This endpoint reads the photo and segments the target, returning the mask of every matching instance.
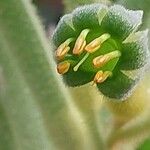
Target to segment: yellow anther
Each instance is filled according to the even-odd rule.
[[[103,71],[98,71],[95,76],[93,82],[95,83],[99,83],[99,81],[103,80]]]
[[[66,61],[59,63],[57,66],[57,71],[59,74],[63,74],[67,73],[70,67],[70,63],[67,61]]]
[[[101,46],[101,44],[105,42],[106,40],[110,38],[110,35],[107,33],[104,34],[90,42],[85,48],[86,51],[90,53],[92,53],[99,49]]]
[[[82,53],[83,52],[86,45],[86,40],[87,34],[88,34],[90,30],[88,29],[84,29],[80,34],[76,41],[75,45],[73,49],[73,54],[78,55]]]
[[[112,72],[111,71],[107,71],[103,72],[104,71],[98,71],[95,76],[93,82],[95,83],[93,84],[98,83],[102,83],[107,80],[107,78],[111,76],[112,74]]]
[[[73,38],[70,38],[68,39],[63,43],[60,45],[56,51],[56,58],[59,60],[63,59],[70,49],[69,45],[73,40]]]
[[[115,58],[117,58],[121,56],[121,52],[117,50],[112,52],[111,52],[104,55],[99,56],[93,59],[93,65],[96,67],[102,67],[103,66],[111,60]]]

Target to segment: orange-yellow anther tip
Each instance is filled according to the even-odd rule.
[[[103,71],[98,71],[95,76],[93,82],[94,83],[98,83],[103,80]]]
[[[85,50],[90,53],[92,53],[99,49],[101,45],[101,42],[97,39],[94,40],[85,47]]]
[[[56,52],[56,56],[57,60],[59,60],[63,59],[70,49],[70,47],[68,46],[66,47],[58,47],[57,51]]]
[[[86,45],[86,41],[84,39],[80,38],[81,39],[77,39],[77,40],[74,47],[73,52],[73,54],[78,55],[79,55],[83,52]]]
[[[117,58],[121,56],[121,52],[117,50],[112,52],[111,52],[104,55],[101,55],[93,59],[93,63],[94,67],[102,67],[103,66],[111,60],[115,58]]]
[[[105,55],[100,55],[102,56],[99,56],[93,59],[93,63],[94,67],[101,67],[107,62],[108,62],[109,59],[110,58]]]
[[[63,59],[70,49],[69,44],[75,39],[72,38],[70,38],[68,39],[58,47],[55,54],[57,59],[59,60]]]
[[[63,74],[67,73],[70,67],[70,63],[67,61],[66,61],[59,63],[57,66],[57,71],[59,74]]]
[[[102,72],[104,71],[98,71],[95,76],[93,82],[94,84],[98,83],[102,83],[107,80],[107,78],[111,76],[112,74],[112,72],[108,71]]]
[[[73,54],[78,55],[79,55],[83,52],[86,45],[86,38],[90,30],[88,29],[84,29],[80,34],[77,39],[75,43],[75,45],[73,49]]]
[[[96,51],[100,48],[102,43],[104,43],[108,38],[109,40],[110,36],[108,33],[106,33],[104,34],[90,42],[85,48],[85,49],[87,52],[92,53]]]

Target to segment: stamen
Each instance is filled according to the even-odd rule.
[[[104,55],[99,56],[93,59],[93,63],[94,67],[102,67],[103,66],[111,60],[115,58],[117,58],[121,56],[121,52],[117,50],[112,52],[111,52]]]
[[[59,63],[57,66],[57,71],[59,74],[63,74],[67,73],[70,67],[70,63],[67,61],[66,61]]]
[[[68,45],[75,39],[72,38],[67,39],[64,43],[63,43],[60,45],[56,51],[56,58],[59,60],[63,59],[70,49],[70,47]]]
[[[112,74],[112,72],[111,71],[107,71],[103,72],[104,71],[98,71],[95,76],[93,81],[94,85],[96,83],[102,83],[107,80],[107,78],[111,76]]]
[[[76,41],[73,51],[73,54],[78,55],[82,53],[86,45],[86,40],[85,40],[87,36],[87,34],[88,34],[90,30],[88,29],[84,29],[80,34]]]
[[[94,85],[95,83],[99,83],[97,82],[103,79],[103,71],[98,71],[95,76],[93,81]]]
[[[89,55],[89,53],[86,53],[85,55],[80,61],[73,69],[75,72],[78,71],[79,68],[88,57]]]
[[[85,48],[86,51],[90,53],[92,53],[99,49],[101,47],[101,43],[102,44],[107,40],[110,38],[110,34],[106,33],[104,34],[90,42]]]

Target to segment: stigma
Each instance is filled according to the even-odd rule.
[[[68,39],[57,48],[56,52],[55,56],[56,55],[57,60],[60,60],[64,58],[67,53],[68,53],[70,49],[69,44],[75,39],[72,38],[70,38]]]

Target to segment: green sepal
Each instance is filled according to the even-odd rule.
[[[91,72],[85,72],[81,70],[79,70],[76,72],[74,72],[71,68],[67,73],[63,75],[63,79],[66,85],[70,87],[74,87],[79,86],[86,84],[90,82],[94,79],[95,74]]]
[[[113,72],[113,76],[105,81],[105,82],[98,84],[97,85],[98,88],[100,92],[106,96],[107,97],[120,100],[124,100],[125,98],[131,94],[131,88],[132,90],[135,85],[136,85],[136,81],[131,79],[132,78],[128,78],[126,75],[119,71],[118,71],[114,73]]]
[[[76,33],[73,26],[72,21],[72,15],[70,14],[66,14],[68,15],[64,15],[59,22],[56,28],[52,37],[53,37],[53,41],[55,46],[57,47],[64,42],[69,38],[75,37]]]
[[[102,18],[105,14],[107,10],[107,6],[106,6],[102,4],[93,4],[91,5],[86,5],[78,8],[74,10],[72,14],[73,14],[73,22],[75,29],[79,31],[80,32],[84,29],[88,28],[91,29],[100,28],[100,22]]]
[[[139,26],[142,22],[143,11],[134,11],[125,9],[123,6],[117,5],[111,6],[108,12],[104,18],[103,17],[102,23],[102,27],[109,33],[113,36],[117,38],[118,39],[123,40],[128,37],[130,33],[135,31],[137,30]]]
[[[120,69],[123,70],[131,70],[138,69],[145,66],[148,62],[149,57],[148,40],[147,35],[148,37],[148,30],[143,31],[139,32],[138,32],[132,35],[127,39],[125,41],[122,45],[122,49],[121,51],[122,55],[119,62],[118,63]]]
[[[143,28],[147,27],[150,27],[149,25],[150,9],[149,8],[150,4],[150,0],[117,0],[117,3],[127,7],[127,8],[132,9],[137,9],[145,11],[144,12],[143,20],[142,24],[142,28],[145,27]]]

